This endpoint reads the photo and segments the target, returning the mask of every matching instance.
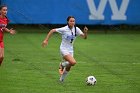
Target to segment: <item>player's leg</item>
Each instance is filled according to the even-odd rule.
[[[62,54],[63,59],[59,66],[59,71],[60,75],[62,75],[64,71],[64,69],[63,71],[64,67],[67,67],[66,70],[69,71],[72,65],[73,67],[76,63],[75,59],[73,57],[73,52],[68,52],[64,51]]]
[[[4,48],[0,48],[0,67],[2,63],[4,58]]]
[[[70,63],[69,64],[69,65],[74,66],[76,64],[76,60],[74,58],[71,54],[67,54],[69,55],[65,55],[63,58]]]
[[[71,63],[69,63],[69,62],[64,59],[64,55],[65,56],[70,54],[68,50],[64,49],[62,49],[61,48],[60,53],[62,57],[62,62],[60,62],[59,67],[59,74],[62,75],[64,71],[64,68]]]
[[[67,55],[66,54],[63,58],[67,61],[65,62],[69,62],[69,64],[67,64],[67,65],[63,71],[63,73],[60,77],[60,80],[61,82],[64,81],[65,78],[70,70],[71,66],[74,66],[76,63],[75,59],[73,57],[73,53],[71,53]]]
[[[2,42],[0,42],[0,67],[2,63],[4,58],[4,43]]]
[[[66,61],[69,62],[69,64],[67,64],[67,66],[66,66],[66,71],[70,71],[71,68],[71,66],[74,66],[76,64],[76,61],[73,56],[75,54],[73,52],[70,52],[71,57],[73,59],[73,64],[71,65],[69,61]],[[66,60],[66,59],[65,59]],[[69,65],[70,64],[70,65]]]

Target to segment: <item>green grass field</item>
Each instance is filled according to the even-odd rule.
[[[61,60],[59,52],[59,47],[61,40],[60,35],[56,34],[53,35],[49,42],[49,45],[45,48],[41,48],[41,44],[47,33],[28,33],[27,32],[40,30],[42,29],[29,29],[23,28],[25,29],[17,29],[18,33],[14,36],[8,35],[10,34],[5,34],[5,58],[3,63],[0,69],[0,93],[140,93],[140,34],[136,34],[135,32],[114,34],[112,33],[105,34],[101,33],[92,33],[88,35],[88,39],[84,40],[80,38],[77,39],[74,45],[75,47],[75,56],[77,63],[71,70],[71,71],[63,84],[59,83],[59,79],[58,66]],[[85,83],[85,78],[90,75],[94,75],[97,80],[97,84],[94,86],[87,86]],[[26,33],[20,33],[20,31],[24,32],[25,31]]]

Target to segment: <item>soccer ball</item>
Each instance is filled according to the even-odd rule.
[[[86,84],[90,86],[95,85],[97,82],[96,78],[93,76],[88,76],[86,79]]]

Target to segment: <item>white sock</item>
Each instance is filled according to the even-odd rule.
[[[67,65],[68,67],[69,63],[70,62],[66,61],[62,63],[62,66],[66,67]]]
[[[60,81],[63,82],[68,73],[68,71],[64,70],[63,74],[60,76]]]

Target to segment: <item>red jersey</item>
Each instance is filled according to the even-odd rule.
[[[0,42],[4,41],[3,40],[3,36],[4,34],[3,30],[7,25],[9,21],[7,17],[3,18],[0,18]]]

